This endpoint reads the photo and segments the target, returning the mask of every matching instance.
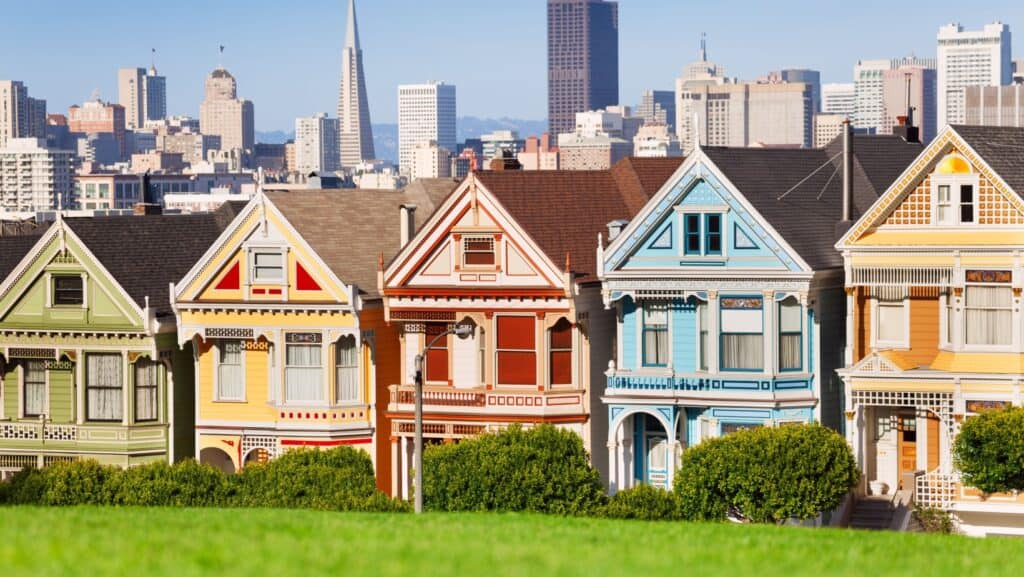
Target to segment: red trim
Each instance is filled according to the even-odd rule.
[[[372,443],[372,438],[358,438],[356,439],[347,439],[323,441],[316,440],[296,439],[281,439],[281,446],[302,446],[329,447],[345,445],[350,445],[367,444]]]
[[[417,297],[422,296],[426,297],[433,296],[465,296],[478,298],[488,296],[511,297],[520,297],[565,298],[565,290],[548,288],[528,288],[520,289],[514,288],[498,289],[489,287],[473,288],[435,288],[420,287],[416,288],[393,288],[384,290],[384,296],[410,296]]]
[[[281,295],[282,293],[282,289],[268,289],[268,294],[273,295]]]
[[[296,262],[296,288],[300,291],[319,291],[323,289],[320,286],[299,262]]]
[[[240,264],[237,260],[214,288],[216,290],[238,290],[240,287]]]
[[[266,294],[266,289],[260,288],[253,288],[251,292],[254,294]]]

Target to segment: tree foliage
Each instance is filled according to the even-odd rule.
[[[1024,407],[1008,407],[1000,410],[986,411],[965,421],[954,444],[954,461],[962,476],[963,482],[986,493],[996,493],[1024,490]]]

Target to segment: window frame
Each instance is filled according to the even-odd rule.
[[[72,273],[67,274],[61,273],[51,273],[49,282],[50,286],[50,306],[54,308],[83,308],[86,303],[86,286],[85,279],[82,274]],[[59,281],[66,279],[76,279],[80,284],[77,291],[79,298],[77,302],[70,302],[64,303],[58,302],[58,295],[59,291],[57,286]],[[62,289],[64,292],[68,289]]]
[[[802,372],[804,365],[804,319],[805,313],[804,308],[799,299],[792,296],[789,296],[776,302],[777,317],[778,321],[776,324],[777,342],[777,367],[779,372]],[[782,355],[782,336],[797,336],[798,343],[798,364],[794,367],[784,367]],[[783,330],[782,313],[784,306],[793,306],[797,309],[798,328],[795,330]],[[787,305],[786,301],[793,301],[793,304]]]
[[[537,316],[532,314],[513,314],[494,315],[493,327],[495,344],[494,349],[495,369],[494,378],[494,387],[505,387],[518,388],[530,386],[535,387],[544,382],[538,378],[536,367],[539,353],[536,331]],[[499,326],[502,318],[525,318],[531,320],[534,332],[532,337],[533,343],[532,349],[501,348],[502,332]],[[532,354],[534,366],[532,383],[507,383],[501,381],[501,359],[502,353],[509,353]]]
[[[723,242],[725,237],[724,232],[724,219],[722,213],[715,213],[709,212],[703,214],[703,225],[704,229],[702,237],[703,245],[703,252],[704,256],[722,256],[724,252],[724,247]],[[718,249],[714,250],[710,249],[712,238],[717,238],[718,244]],[[717,221],[717,232],[711,232],[711,223],[713,219]]]
[[[1014,327],[1015,322],[1019,322],[1019,316],[1014,313],[1014,299],[1012,283],[1008,282],[981,282],[967,281],[964,286],[961,309],[960,336],[962,340],[962,351],[988,351],[1003,352],[1015,350]],[[969,329],[968,314],[970,310],[980,310],[1005,310],[1009,315],[1009,325],[1010,329],[1009,342],[1004,344],[972,343],[968,341]],[[1009,305],[1005,307],[971,307],[968,303],[968,293],[970,288],[996,288],[1005,289],[1009,294]]]
[[[246,356],[245,340],[239,339],[218,339],[213,345],[215,352],[214,383],[213,400],[216,402],[238,402],[243,403],[247,401]],[[239,397],[233,397],[222,394],[222,386],[221,367],[228,364],[224,362],[224,348],[230,343],[237,343],[239,347],[239,363],[237,363],[241,377],[241,393]],[[230,366],[236,366],[233,362]]]
[[[640,366],[644,368],[666,368],[671,365],[671,335],[670,331],[671,319],[671,300],[646,300],[641,302],[640,329]],[[647,332],[661,333],[665,343],[664,359],[657,359],[663,362],[648,362]],[[657,325],[648,325],[648,315],[656,307],[665,307],[660,312],[664,312],[664,323]]]
[[[362,376],[359,366],[360,356],[360,341],[353,335],[343,335],[335,342],[334,351],[334,385],[335,403],[339,405],[346,405],[361,404],[363,395]],[[342,398],[340,385],[341,381],[341,370],[349,370],[355,373],[355,383],[356,393],[354,398]],[[352,364],[342,364],[342,351],[349,349],[341,346],[343,341],[347,341],[351,339],[352,346],[351,348]]]
[[[464,234],[459,238],[460,260],[462,268],[471,269],[493,269],[498,266],[498,240],[494,235],[484,234]],[[472,254],[491,254],[491,262],[487,263],[468,263],[467,256]],[[470,250],[469,245],[473,242],[486,242],[490,243],[490,250]]]
[[[160,367],[161,363],[145,358],[139,358],[136,362],[132,364],[133,378],[133,412],[134,422],[139,423],[151,423],[160,421],[160,390],[161,376]],[[139,395],[140,389],[152,389],[153,402],[154,414],[153,418],[143,419],[139,418]],[[140,368],[145,367],[154,371],[152,386],[151,384],[140,388],[138,376]]]
[[[572,323],[567,318],[562,317],[545,331],[547,338],[548,372],[548,384],[552,387],[572,387],[574,384],[573,374],[574,347],[574,328]],[[569,383],[554,383],[555,354],[557,353],[568,354],[569,366]],[[568,348],[562,347],[556,348],[554,341],[555,328],[560,325],[564,320],[568,327],[568,333],[569,343]]]
[[[22,418],[37,418],[48,413],[48,372],[46,368],[46,362],[38,359],[26,359],[21,363],[20,372],[20,391],[22,396],[21,415]],[[27,388],[30,384],[34,386],[41,386],[43,391],[42,398],[42,405],[39,412],[29,412],[28,407],[28,399]],[[41,368],[42,377],[41,381],[29,383],[29,364],[38,364]]]
[[[270,246],[252,246],[247,249],[248,276],[250,285],[283,285],[287,284],[288,278],[288,251],[286,247]],[[280,259],[280,267],[261,266],[257,263],[259,255],[277,255]],[[279,268],[281,274],[276,278],[261,278],[258,270]]]
[[[86,353],[85,390],[85,417],[87,422],[96,422],[119,423],[125,419],[124,410],[125,379],[124,370],[124,361],[123,356],[119,353],[112,353],[96,352],[94,353]],[[89,378],[89,369],[88,364],[90,359],[96,357],[109,357],[118,359],[118,370],[120,374],[120,383],[116,386],[96,386],[92,384]],[[110,419],[95,418],[91,416],[92,405],[89,401],[89,392],[94,389],[105,390],[118,390],[120,402],[116,406],[119,413],[118,417]]]
[[[718,360],[719,372],[758,373],[764,373],[766,366],[766,362],[764,350],[765,346],[765,329],[766,325],[765,310],[765,304],[766,298],[762,295],[720,295],[718,301]],[[733,335],[759,335],[761,339],[761,366],[757,368],[742,368],[726,366],[724,353],[725,349],[724,343],[725,337]],[[738,307],[725,307],[724,302],[732,299],[745,300],[758,300],[762,303],[758,309],[761,314],[761,332],[744,332],[726,331],[722,317],[724,312]],[[754,307],[737,309],[740,310],[755,310]]]
[[[318,333],[285,333],[284,362],[283,403],[287,405],[318,406],[327,405],[327,392],[324,383],[325,368],[324,363],[324,355],[322,335]],[[292,372],[288,369],[315,369],[319,371],[320,376],[319,399],[295,399],[289,398],[289,376]],[[294,347],[298,347],[319,350],[319,364],[299,365],[290,365],[288,351]],[[303,341],[304,338],[311,338],[311,340]]]
[[[979,209],[978,197],[980,190],[980,176],[975,173],[947,174],[933,174],[931,178],[931,205],[932,213],[931,222],[933,226],[943,227],[966,226],[979,226]],[[962,200],[963,187],[970,186],[972,191],[972,198],[969,204],[972,212],[972,220],[968,221],[963,220],[962,210],[965,205]],[[944,207],[950,211],[949,218],[942,222],[939,217],[939,207]],[[949,196],[947,200],[940,202],[940,190],[945,187],[949,187]]]
[[[880,323],[881,319],[880,308],[896,307],[896,305],[892,304],[881,304],[883,300],[888,303],[896,302],[892,300],[881,299],[877,296],[872,295],[870,298],[871,308],[871,320],[872,324],[871,337],[872,345],[881,349],[900,349],[905,350],[910,348],[910,316],[911,316],[909,295],[904,294],[900,300],[902,311],[904,332],[903,330],[902,340],[896,341],[880,339],[881,331],[881,327]]]
[[[728,235],[727,231],[729,207],[725,206],[682,206],[675,209],[681,220],[678,233],[681,246],[681,256],[694,260],[722,261],[728,257]],[[718,243],[718,250],[710,250],[713,237]],[[710,233],[710,224],[717,221],[717,231]],[[696,241],[697,249],[690,247],[690,241]]]

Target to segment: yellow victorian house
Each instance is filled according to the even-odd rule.
[[[407,219],[407,231],[432,211],[435,199],[443,197],[455,183],[448,181],[448,188],[417,186],[402,191],[312,190],[258,193],[173,291],[180,343],[193,343],[196,368],[196,457],[231,473],[250,463],[273,458],[289,448],[353,445],[374,455],[379,354],[388,355],[390,340],[375,288],[381,257],[389,258],[399,250],[403,214]]]
[[[864,475],[861,493],[897,495],[914,501],[918,506],[940,508],[951,512],[967,534],[1024,534],[1024,497],[1017,495],[984,495],[960,483],[951,449],[963,421],[985,410],[1024,402],[1021,389],[1024,370],[1024,314],[1021,299],[1024,282],[1024,129],[952,125],[944,130],[837,243],[845,262],[847,306],[846,368],[839,372],[845,383],[846,431]]]

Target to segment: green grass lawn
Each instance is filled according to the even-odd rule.
[[[267,575],[274,577],[325,575],[498,576],[615,575],[644,576],[686,576],[719,575],[728,577],[813,576],[1024,576],[1024,541],[1001,539],[976,540],[963,537],[794,528],[617,521],[520,515],[470,514],[386,515],[274,510],[59,508],[25,508],[0,508],[0,575],[113,576]]]

